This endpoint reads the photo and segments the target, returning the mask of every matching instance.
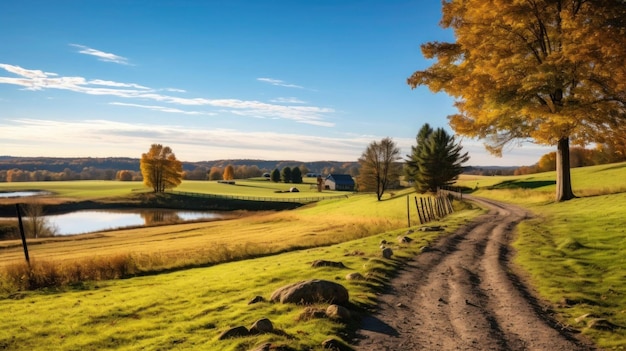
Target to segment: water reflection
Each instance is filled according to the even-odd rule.
[[[99,231],[131,227],[176,223],[199,220],[210,220],[221,219],[223,215],[215,212],[164,210],[155,209],[153,210],[102,211],[91,210],[81,211],[58,215],[50,215],[46,217],[50,225],[54,226],[57,230],[58,235],[72,235]]]
[[[0,198],[16,198],[27,197],[50,194],[48,193],[50,192],[40,191],[15,191],[11,192],[0,192]]]

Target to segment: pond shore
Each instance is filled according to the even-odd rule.
[[[164,194],[142,193],[123,197],[88,199],[62,198],[51,196],[42,196],[23,198],[16,198],[0,199],[0,217],[16,217],[16,211],[15,204],[34,203],[42,204],[45,214],[62,214],[82,210],[155,208],[203,211],[226,211],[245,210],[249,211],[286,210],[299,207],[303,204],[291,202],[258,201],[214,198],[205,198],[178,194],[162,193]]]

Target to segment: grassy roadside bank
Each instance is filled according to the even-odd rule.
[[[489,177],[478,179],[465,179],[465,186],[470,187],[472,183],[481,182],[474,195],[518,204],[530,209],[535,217],[520,224],[514,246],[516,253],[515,263],[528,273],[532,284],[540,296],[551,303],[559,314],[564,325],[578,329],[597,343],[603,349],[626,350],[626,215],[626,163],[615,164],[573,169],[572,176],[574,191],[580,198],[560,203],[553,203],[555,176],[553,172],[535,175],[514,177]]]

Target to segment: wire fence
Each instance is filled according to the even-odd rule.
[[[167,191],[170,193],[180,195],[211,199],[224,199],[235,200],[254,201],[277,202],[303,203],[307,203],[330,199],[349,198],[349,194],[340,194],[329,196],[299,197],[295,198],[287,197],[274,197],[248,196],[236,195],[214,194],[174,191]]]

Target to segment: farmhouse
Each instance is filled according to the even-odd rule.
[[[343,174],[331,174],[326,177],[324,184],[326,189],[330,190],[347,191],[354,191],[355,183],[351,175]]]

